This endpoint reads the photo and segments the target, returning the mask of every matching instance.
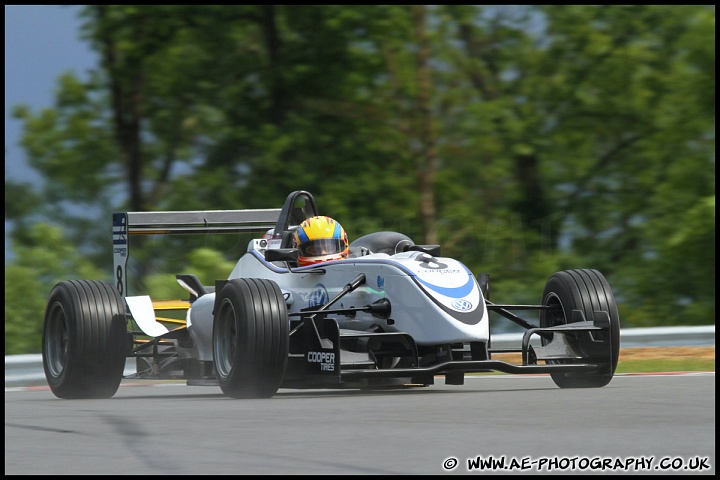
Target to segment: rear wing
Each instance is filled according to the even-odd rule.
[[[117,290],[124,297],[127,293],[127,287],[126,268],[130,253],[129,246],[129,235],[190,234],[205,234],[210,233],[217,234],[266,232],[270,229],[276,227],[282,209],[241,210],[187,211],[144,212],[129,212],[113,213],[113,241],[114,279]]]

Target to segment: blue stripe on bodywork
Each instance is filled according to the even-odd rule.
[[[472,292],[474,285],[474,277],[464,265],[463,266],[468,274],[468,281],[463,285],[459,287],[455,287],[451,288],[434,285],[423,280],[418,276],[416,276],[416,280],[425,287],[444,296],[452,298],[463,298]]]

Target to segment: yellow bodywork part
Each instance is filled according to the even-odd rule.
[[[187,310],[190,306],[190,302],[185,300],[152,300],[153,309],[158,310]]]
[[[190,302],[186,300],[153,300],[152,304],[154,311],[177,311],[188,310],[190,307]],[[181,319],[164,317],[156,316],[156,320],[159,322],[164,322],[182,325],[186,325],[186,319]]]

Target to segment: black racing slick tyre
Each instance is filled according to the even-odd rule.
[[[556,272],[549,278],[543,291],[542,304],[548,306],[560,306],[560,308],[542,311],[540,317],[540,327],[549,327],[573,323],[572,310],[580,310],[587,321],[593,321],[595,311],[606,312],[610,320],[607,330],[578,332],[572,334],[574,345],[580,350],[586,362],[607,365],[602,373],[579,374],[559,373],[552,373],[551,377],[559,388],[590,388],[603,387],[611,381],[618,363],[620,343],[620,328],[618,311],[616,301],[607,281],[599,271],[590,269],[576,269]],[[550,340],[543,337],[542,344],[547,344]],[[567,363],[559,360],[548,363]]]
[[[265,279],[231,279],[222,288],[218,294],[213,329],[213,349],[215,374],[219,385],[225,395],[235,398],[269,398],[275,394],[283,381],[288,361],[289,347],[289,324],[286,303],[281,291],[275,282]]]
[[[127,337],[126,314],[123,299],[111,284],[99,281],[72,280],[59,282],[52,290],[46,307],[42,337],[42,358],[46,379],[55,397],[66,399],[91,399],[110,398],[115,394],[122,379],[128,346]]]

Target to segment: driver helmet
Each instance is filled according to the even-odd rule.
[[[314,216],[303,221],[293,234],[294,247],[299,249],[298,265],[305,266],[332,260],[347,258],[349,253],[348,237],[342,226],[335,220],[326,216]]]

